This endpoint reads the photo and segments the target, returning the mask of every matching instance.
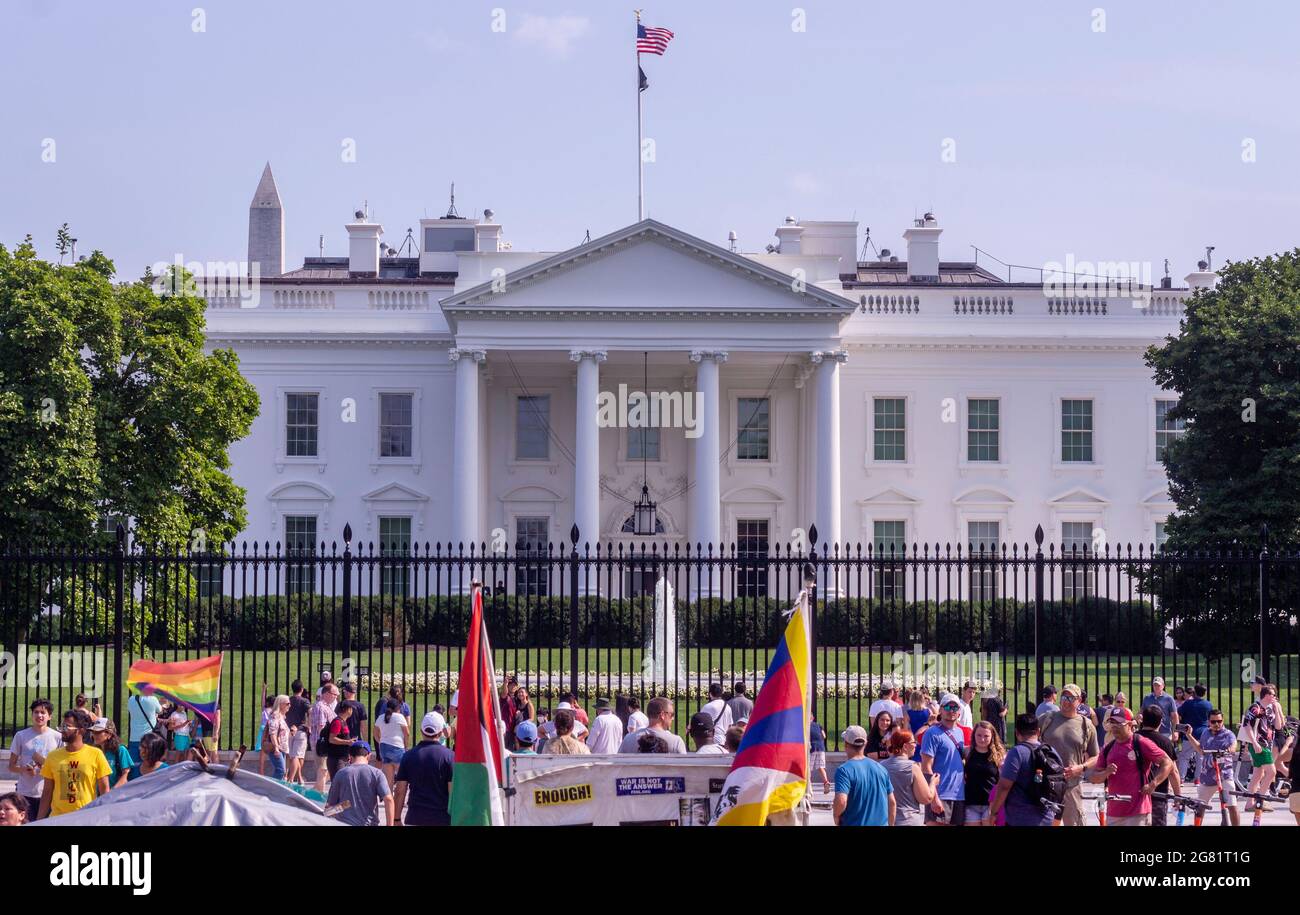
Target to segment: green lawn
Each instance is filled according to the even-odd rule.
[[[1082,685],[1092,702],[1101,692],[1127,692],[1130,706],[1135,708],[1148,690],[1150,676],[1161,674],[1168,684],[1203,682],[1210,686],[1210,699],[1224,708],[1231,722],[1239,718],[1250,694],[1242,679],[1243,657],[1236,654],[1210,663],[1199,657],[1171,653],[1164,657],[1051,657],[1045,660],[1045,679],[1059,687],[1070,681]],[[259,710],[264,682],[268,692],[287,692],[294,676],[315,687],[322,663],[337,673],[342,670],[339,653],[305,651],[227,652],[222,681],[223,745],[252,744],[260,719]],[[834,699],[817,698],[818,716],[832,736],[851,723],[865,723],[873,683],[895,670],[894,652],[871,649],[824,648],[817,652],[816,664],[822,684],[826,671],[839,672]],[[372,675],[446,671],[431,692],[408,692],[407,699],[417,719],[436,704],[449,705],[448,679],[459,670],[462,648],[424,647],[356,652],[356,666],[369,668]],[[571,655],[568,649],[496,649],[497,672],[512,671],[533,691],[538,708],[555,705],[555,695],[568,687]],[[578,670],[594,674],[578,690],[587,706],[597,696],[632,692],[644,652],[638,649],[581,649],[577,652]],[[694,692],[707,688],[710,670],[738,674],[766,669],[771,650],[687,648],[682,651],[682,672]],[[996,681],[1013,714],[1031,700],[1036,681],[1036,667],[1031,659],[1003,656],[990,659],[969,658],[973,666],[947,670],[953,680],[975,671]],[[14,683],[0,687],[0,735],[7,744],[14,731],[26,725],[28,703],[37,696],[48,696],[61,711],[91,677],[57,686],[21,685],[23,670],[13,670]],[[1283,705],[1290,713],[1297,709],[1297,658],[1293,655],[1276,660],[1271,676],[1281,687]],[[681,731],[702,701],[694,697],[677,700],[677,728]],[[114,680],[108,649],[87,649],[88,654],[104,665],[105,683]],[[360,699],[372,710],[382,690],[364,688]],[[155,657],[163,661],[199,656],[195,652],[164,652]],[[109,716],[113,715],[111,690],[106,690]],[[123,673],[132,659],[122,658]]]

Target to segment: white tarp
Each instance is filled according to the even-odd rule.
[[[622,754],[605,756],[510,756],[507,761],[508,824],[513,825],[588,825],[607,826],[630,825],[707,825],[710,811],[715,804],[734,758],[730,755]]]
[[[31,824],[38,826],[286,826],[297,825],[326,826],[341,825],[323,815],[322,807],[275,780],[242,770],[237,771],[233,780],[227,778],[228,767],[214,764],[207,773],[195,762],[183,762],[152,773],[111,791],[80,810]]]

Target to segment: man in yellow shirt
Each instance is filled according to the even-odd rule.
[[[45,780],[38,817],[55,816],[78,810],[109,790],[110,767],[104,753],[86,739],[94,720],[84,709],[66,711],[62,720],[63,746],[49,753],[40,773]]]

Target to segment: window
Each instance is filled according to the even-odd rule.
[[[546,561],[528,562],[528,558],[545,558],[548,553],[549,517],[521,517],[516,520],[516,553],[518,560],[516,567],[516,596],[549,596],[549,565]]]
[[[407,561],[411,548],[411,519],[407,517],[379,517],[380,557],[400,557],[383,562],[381,569],[381,594],[403,597],[407,596],[409,565]]]
[[[738,426],[736,455],[738,460],[748,460],[765,461],[770,460],[770,400],[766,398],[742,398],[737,401]]]
[[[1093,402],[1089,400],[1078,400],[1069,399],[1061,401],[1061,462],[1093,462]]]
[[[1000,458],[1000,402],[996,399],[969,399],[968,404],[967,433],[967,460],[971,462],[998,462]]]
[[[318,410],[319,395],[315,393],[287,393],[286,398],[286,457],[316,457],[318,453],[318,433],[319,429]]]
[[[1095,569],[1092,542],[1093,526],[1092,522],[1062,522],[1062,571],[1063,595],[1064,599],[1080,598],[1095,594]]]
[[[295,558],[309,560],[316,554],[317,520],[316,516],[291,516],[284,518],[285,548],[285,594],[315,594],[315,567],[312,561],[294,562]]]
[[[737,569],[736,596],[747,598],[765,597],[767,593],[767,563],[769,544],[769,524],[767,520],[737,520]]]
[[[208,598],[221,595],[223,591],[223,566],[216,562],[200,562],[195,565],[193,569],[198,591],[198,598]]]
[[[475,230],[471,227],[458,227],[441,226],[437,227],[424,227],[424,252],[428,253],[439,252],[469,252],[475,250]]]
[[[1184,419],[1171,420],[1168,415],[1170,410],[1178,404],[1176,400],[1156,400],[1155,443],[1156,461],[1163,461],[1168,445],[1173,441],[1184,434],[1186,430],[1186,423]]]
[[[873,542],[876,561],[876,568],[873,574],[874,597],[879,600],[904,600],[905,573],[901,563],[905,550],[905,522],[901,520],[879,520],[873,522]]]
[[[380,393],[379,398],[379,410],[380,416],[379,435],[380,457],[389,458],[408,458],[412,456],[413,422],[413,396],[408,393]]]
[[[516,436],[516,460],[549,460],[549,431],[550,395],[538,395],[517,397]]]
[[[660,427],[639,427],[627,429],[627,460],[637,460],[660,461]]]
[[[902,398],[874,398],[874,433],[873,437],[874,461],[894,461],[901,462],[906,460],[906,400]]]
[[[975,601],[985,601],[997,599],[997,565],[1001,542],[1000,521],[971,521],[967,523],[968,531],[968,547],[970,562],[970,600]]]

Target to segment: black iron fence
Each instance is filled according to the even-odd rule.
[[[745,683],[751,695],[760,683],[790,606],[807,580],[812,586],[814,712],[834,742],[847,724],[864,723],[882,685],[956,692],[967,679],[1015,713],[1035,705],[1044,684],[1078,683],[1095,706],[1103,694],[1123,693],[1136,710],[1158,674],[1170,690],[1203,682],[1231,720],[1241,717],[1254,675],[1277,683],[1288,712],[1296,706],[1300,553],[1263,546],[1186,554],[1131,547],[1065,551],[1038,538],[1034,545],[873,549],[812,543],[804,550],[765,544],[702,549],[650,541],[579,547],[576,528],[567,544],[521,544],[501,550],[355,542],[346,525],[342,542],[304,547],[258,544],[183,551],[131,544],[120,529],[116,542],[73,548],[0,547],[0,737],[6,740],[27,721],[27,703],[40,695],[69,708],[78,692],[98,695],[108,716],[124,721],[126,671],[134,659],[181,660],[222,652],[222,748],[254,742],[264,697],[285,693],[295,678],[314,688],[322,672],[359,682],[362,702],[372,711],[391,683],[401,684],[415,716],[451,704],[469,620],[471,583],[485,584],[485,611],[499,675],[513,674],[542,710],[572,691],[583,702],[669,695],[676,702],[679,730],[706,699],[710,683]]]

